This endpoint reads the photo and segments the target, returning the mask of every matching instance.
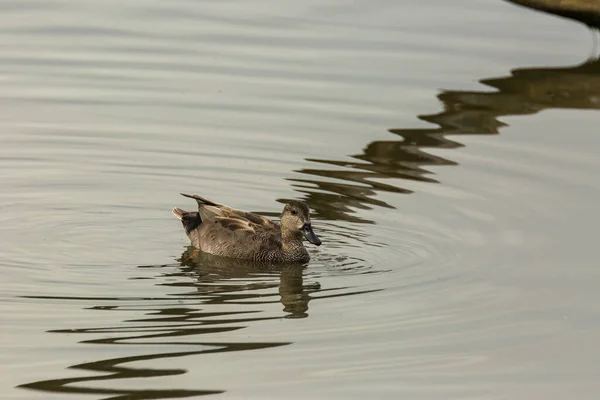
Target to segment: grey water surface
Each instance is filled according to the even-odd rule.
[[[212,396],[236,399],[600,399],[600,266],[597,246],[600,196],[600,62],[589,57],[595,52],[593,35],[583,25],[495,0],[313,1],[100,1],[21,0],[0,2],[0,398],[5,399],[161,399]],[[286,199],[305,199],[313,211],[313,227],[323,240],[321,248],[310,247],[312,261],[305,266],[255,267],[193,253],[171,207],[194,208],[179,192],[193,192],[232,206],[277,217]]]

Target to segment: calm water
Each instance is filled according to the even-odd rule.
[[[17,1],[0,2],[0,274],[0,392],[2,399],[168,399],[214,394],[223,398],[355,399],[596,399],[600,397],[600,272],[597,247],[600,195],[600,113],[600,62],[586,61],[594,50],[591,33],[579,24],[493,0],[344,2],[335,0],[314,2],[88,1]],[[178,194],[191,191],[235,207],[277,216],[285,199],[305,199],[313,209],[315,229],[325,244],[311,249],[313,260],[303,268],[243,268],[227,261],[191,254],[179,223],[170,213],[171,207],[193,208],[194,204]]]

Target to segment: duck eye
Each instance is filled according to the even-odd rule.
[[[295,210],[291,210],[291,214],[293,215],[297,215],[297,211]]]

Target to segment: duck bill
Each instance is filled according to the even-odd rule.
[[[311,225],[309,224],[305,224],[302,229],[303,234],[306,239],[312,244],[319,246],[320,246],[322,242],[321,241],[316,235],[313,231]]]

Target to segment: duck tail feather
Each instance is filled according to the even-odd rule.
[[[182,193],[181,194],[182,196],[194,199],[198,202],[198,205],[203,205],[216,206],[218,207],[222,205],[220,204],[219,204],[197,195],[193,195]]]
[[[176,207],[172,209],[172,213],[179,219],[182,220],[185,214],[189,213],[188,212],[182,209]]]

